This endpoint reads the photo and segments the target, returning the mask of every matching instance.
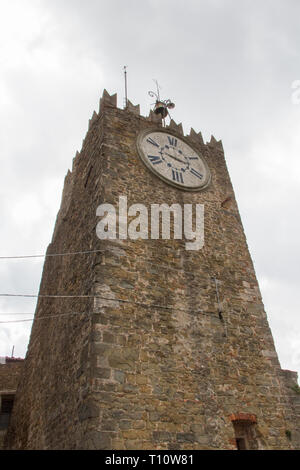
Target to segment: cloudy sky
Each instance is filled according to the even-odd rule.
[[[176,104],[171,117],[189,133],[191,126],[209,141],[211,134],[223,141],[227,161],[268,316],[282,367],[300,372],[299,226],[300,174],[300,92],[300,81],[300,4],[298,0],[133,0],[17,0],[0,0],[1,11],[0,22],[0,217],[0,256],[28,255],[44,253],[51,238],[60,200],[64,177],[87,130],[88,121],[98,104],[104,87],[111,93],[118,92],[118,107],[124,107],[123,65],[127,65],[129,98],[134,104],[140,104],[142,114],[148,114],[152,101],[147,92],[155,88],[153,79],[160,81],[162,98],[171,98]],[[34,294],[38,292],[43,260],[0,260],[0,293]],[[25,355],[32,323],[0,323],[0,356],[10,355],[14,344],[16,357]],[[0,322],[30,318],[35,306],[32,300],[0,297]],[[12,316],[17,312],[30,314]]]

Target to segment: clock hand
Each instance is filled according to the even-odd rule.
[[[166,152],[165,153],[165,154],[174,159],[184,164],[185,164],[187,163],[182,160],[176,157],[171,155]]]

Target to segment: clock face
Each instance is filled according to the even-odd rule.
[[[141,158],[148,168],[164,181],[183,190],[196,191],[201,190],[209,184],[210,180],[210,173],[207,165],[202,156],[183,140],[166,131],[160,130],[145,130],[138,136],[137,147]]]

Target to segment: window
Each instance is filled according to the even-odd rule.
[[[238,450],[253,450],[257,449],[257,442],[255,432],[255,426],[253,423],[245,421],[237,421],[233,423],[235,434],[236,444]]]
[[[258,445],[256,429],[256,416],[246,413],[238,413],[230,416],[233,425],[235,436],[236,446],[238,450],[253,450],[258,449]]]
[[[1,403],[0,414],[0,430],[6,429],[8,426],[10,417],[12,412],[14,400],[14,395],[10,394],[11,395],[4,395],[0,396]]]
[[[245,439],[243,438],[236,438],[237,449],[240,450],[247,450],[246,443]]]

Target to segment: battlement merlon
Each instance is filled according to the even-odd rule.
[[[140,104],[135,105],[128,99],[125,109],[117,108],[117,93],[110,95],[105,88],[103,94],[100,100],[99,111],[98,115],[94,110],[92,117],[89,121],[88,129],[90,130],[94,123],[96,123],[98,117],[103,113],[105,109],[110,108],[116,108],[120,110],[134,114],[136,116],[146,119],[151,122],[159,126],[162,126],[162,122],[161,117],[150,110],[149,114],[147,117],[140,115]],[[201,147],[205,145],[212,149],[215,149],[219,151],[224,152],[222,143],[222,139],[218,141],[212,134],[210,141],[205,144],[202,136],[201,132],[197,133],[192,127],[189,134],[184,135],[182,123],[177,124],[172,118],[166,128],[192,140]]]

